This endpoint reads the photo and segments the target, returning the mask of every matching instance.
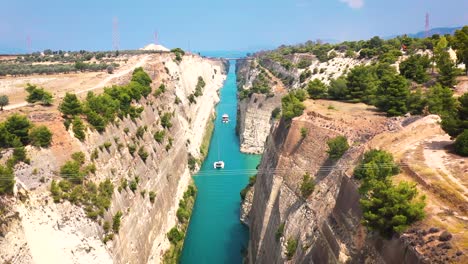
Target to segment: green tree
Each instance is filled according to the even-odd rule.
[[[453,92],[450,88],[441,86],[439,83],[430,88],[428,94],[427,93],[429,111],[434,114],[442,115],[450,115],[456,111],[457,103],[456,99],[453,96]]]
[[[61,103],[58,108],[61,113],[66,116],[74,116],[82,113],[82,107],[80,102],[75,94],[66,93],[65,97]]]
[[[456,83],[457,69],[455,64],[450,57],[449,53],[447,51],[443,51],[438,55],[437,64],[439,72],[438,81],[438,82],[444,86],[453,87]]]
[[[419,55],[412,55],[406,60],[400,63],[400,71],[401,75],[408,79],[410,79],[418,83],[423,83],[429,80],[429,77],[427,73],[427,69],[430,65],[430,60],[428,55],[423,56]]]
[[[329,154],[329,158],[333,160],[337,160],[341,158],[344,153],[349,149],[349,145],[346,137],[342,136],[338,136],[334,138],[329,140],[328,139],[327,145],[328,143],[329,150],[326,152]]]
[[[13,194],[13,190],[15,182],[15,180],[12,168],[5,167],[1,165],[0,166],[0,178],[1,176],[0,183],[0,195],[7,194]]]
[[[305,108],[304,104],[303,104],[292,92],[282,98],[282,110],[283,116],[286,121],[288,121],[295,117],[302,115],[303,112]]]
[[[375,72],[371,66],[357,66],[351,70],[347,76],[346,80],[347,82],[348,91],[346,99],[351,100],[357,102],[362,102],[372,104],[374,100],[374,94],[377,89],[378,85],[378,81],[377,76]]]
[[[415,91],[409,94],[409,95],[406,102],[408,111],[412,114],[414,114],[418,115],[422,114],[424,109],[427,105],[427,99],[425,95],[426,94],[423,94],[421,89],[420,88]]]
[[[172,117],[171,113],[164,113],[162,117],[161,118],[161,125],[165,128],[170,128],[172,127],[172,123],[171,121]]]
[[[75,116],[72,122],[74,136],[81,141],[83,141],[85,138],[86,137],[85,132],[85,126],[81,120],[78,116]]]
[[[418,197],[418,193],[416,187],[406,182],[402,182],[395,186],[391,185],[388,181],[375,181],[373,185],[372,191],[367,192],[360,201],[363,211],[363,223],[371,230],[376,230],[383,236],[387,238],[391,237],[393,233],[400,233],[406,230],[411,224],[424,218],[425,197]]]
[[[462,133],[456,138],[454,146],[455,146],[455,152],[460,155],[463,156],[467,157],[468,155],[468,129],[465,129],[463,133]]]
[[[49,147],[51,143],[52,139],[52,132],[46,126],[42,125],[43,126],[37,126],[32,128],[29,132],[29,138],[31,145],[38,147]]]
[[[454,112],[445,113],[442,117],[442,121],[441,124],[444,131],[448,133],[451,137],[455,138],[465,130],[468,129],[468,92],[458,98],[458,103]]]
[[[293,257],[297,249],[298,244],[298,240],[293,238],[289,238],[287,241],[286,248],[286,255],[288,260],[291,260]]]
[[[333,79],[330,81],[330,85],[328,89],[328,93],[332,99],[341,100],[345,99],[347,94],[347,90],[348,90],[346,79],[344,77],[340,77],[336,79]]]
[[[78,162],[74,161],[67,161],[60,169],[60,174],[63,178],[68,180],[76,184],[81,184],[85,176],[85,174],[84,173],[80,171],[80,165]]]
[[[137,82],[141,84],[141,85],[148,86],[152,83],[152,81],[149,75],[144,71],[142,67],[139,67],[135,69],[132,75],[132,79],[130,80]]]
[[[306,198],[310,196],[314,190],[315,186],[314,178],[313,180],[308,172],[304,174],[303,177],[300,188],[301,193],[304,198]]]
[[[327,87],[322,81],[318,79],[314,79],[314,80],[309,82],[307,87],[307,91],[310,97],[314,99],[317,99],[326,97],[327,93]]]
[[[28,93],[26,100],[29,103],[33,103],[40,102],[42,105],[49,106],[52,104],[53,100],[52,94],[46,91],[42,88],[39,88],[36,86],[28,83],[26,89]]]
[[[119,211],[114,215],[113,220],[113,224],[112,226],[114,233],[118,233],[120,229],[121,224],[121,220],[122,216],[123,215],[121,211]]]
[[[410,92],[408,87],[408,83],[404,77],[397,75],[386,75],[381,79],[381,83],[378,88],[376,94],[376,106],[382,111],[387,112],[387,116],[396,116],[403,115],[407,112],[407,108],[406,103]]]
[[[454,35],[453,48],[456,49],[457,55],[458,60],[463,63],[465,64],[465,69],[467,76],[468,74],[468,26],[465,26],[461,29],[456,31]]]
[[[14,136],[18,137],[22,144],[24,145],[28,144],[29,140],[29,130],[32,126],[31,122],[29,120],[26,116],[23,116],[18,114],[14,114],[7,118],[7,119],[5,123],[5,127],[7,132]]]
[[[9,100],[8,96],[4,95],[0,95],[0,111],[3,111],[3,108],[9,104]]]

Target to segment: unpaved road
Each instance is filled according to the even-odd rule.
[[[90,88],[78,91],[76,94],[80,94],[84,93],[104,87],[109,84],[113,80],[121,77],[126,75],[130,73],[136,68],[140,67],[144,65],[148,59],[150,55],[145,55],[147,56],[142,57],[137,63],[132,66],[127,68],[127,69],[119,71],[111,75],[110,75],[101,81],[96,85]],[[4,107],[4,110],[11,110],[27,106],[29,104],[25,101],[18,103],[9,105]]]

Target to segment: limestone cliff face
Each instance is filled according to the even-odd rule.
[[[350,69],[358,65],[370,63],[370,60],[361,60],[353,58],[347,58],[341,53],[327,62],[321,62],[313,55],[308,53],[287,55],[285,59],[295,65],[302,60],[309,60],[312,64],[305,69],[299,69],[294,67],[287,69],[277,61],[271,59],[264,54],[260,53],[246,59],[238,61],[237,66],[237,83],[239,91],[251,89],[255,80],[259,75],[262,69],[268,73],[271,91],[271,95],[253,93],[250,97],[239,101],[238,112],[237,128],[240,138],[240,151],[247,153],[261,154],[263,152],[266,139],[272,124],[271,114],[274,109],[281,107],[281,97],[289,91],[305,87],[309,80],[318,79],[328,84],[331,79],[338,78]],[[307,70],[310,71],[312,75],[303,80],[300,79],[300,74]]]
[[[270,96],[254,93],[249,97],[239,101],[238,108],[237,131],[240,138],[240,148],[241,152],[253,154],[261,154],[264,149],[264,144],[270,130],[272,122],[272,111],[281,105],[281,94],[271,94],[274,96]],[[251,67],[251,60],[243,60],[238,62],[237,68],[238,88],[239,90],[250,89],[254,80],[259,75],[259,69]]]
[[[176,212],[179,202],[191,179],[191,173],[187,164],[189,152],[196,158],[200,156],[200,147],[203,137],[203,132],[214,111],[214,106],[219,100],[218,92],[226,77],[226,62],[206,59],[192,55],[186,55],[178,65],[171,54],[153,55],[143,67],[153,79],[153,91],[163,81],[166,85],[166,92],[156,98],[151,96],[138,102],[145,108],[140,118],[133,120],[126,118],[108,126],[103,133],[89,131],[85,142],[81,143],[70,135],[62,135],[68,138],[67,143],[35,154],[31,166],[25,165],[25,170],[31,172],[32,168],[39,168],[40,174],[46,176],[46,182],[30,188],[32,185],[18,178],[18,184],[30,197],[24,204],[17,199],[12,208],[18,212],[18,220],[11,222],[5,230],[6,235],[0,239],[0,262],[32,263],[159,263],[164,252],[170,246],[165,234],[176,224]],[[64,158],[59,159],[54,154],[54,148],[59,152],[84,151],[89,161],[90,154],[97,149],[99,154],[95,162],[97,169],[91,180],[99,182],[107,178],[111,179],[115,187],[111,207],[105,214],[104,219],[112,223],[112,218],[118,210],[123,213],[120,230],[113,240],[105,244],[101,241],[104,233],[100,225],[86,217],[82,208],[69,203],[55,204],[51,201],[49,190],[51,178],[59,179],[56,172],[63,163]],[[172,127],[166,130],[166,136],[163,143],[156,142],[152,134],[163,129],[160,121],[164,113],[172,113]],[[195,89],[199,75],[203,78],[206,84],[203,90],[203,95],[197,98],[197,103],[191,105],[187,98]],[[139,180],[135,193],[128,189],[116,190],[124,178],[130,181],[137,176]],[[141,146],[149,153],[145,162],[136,154]],[[145,127],[145,131],[141,139],[135,135],[139,127]],[[151,203],[148,197],[150,190],[156,193],[155,203]],[[128,145],[135,145],[138,149],[132,156],[128,149]],[[100,147],[107,141],[112,145],[108,149]],[[175,104],[176,98],[180,98],[180,104]]]
[[[396,121],[380,119],[366,125],[368,134],[363,135],[356,123],[335,119],[313,112],[309,112],[293,120],[290,125],[280,122],[275,124],[267,141],[255,185],[255,192],[249,218],[250,238],[248,257],[251,263],[423,263],[422,258],[402,239],[384,240],[375,235],[369,234],[360,223],[362,216],[359,201],[358,185],[351,177],[353,169],[360,157],[368,147],[367,142],[376,135],[385,131],[400,129]],[[328,159],[326,141],[338,135],[346,135],[354,145],[340,160],[335,163]],[[316,185],[313,194],[306,199],[302,197],[300,189],[302,176],[307,172],[315,176]],[[288,239],[297,239],[298,243],[297,249],[289,262],[286,253],[286,245]],[[306,137],[302,137],[300,132],[303,127],[308,131]],[[284,231],[280,232],[280,225],[284,225]]]

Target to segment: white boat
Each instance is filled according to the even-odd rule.
[[[223,114],[222,117],[222,122],[224,123],[228,123],[229,121],[229,115],[225,114]]]
[[[224,169],[224,161],[221,160],[220,157],[219,143],[219,139],[217,137],[217,141],[218,145],[217,143],[218,153],[218,161],[214,162],[215,163],[213,165],[215,169]]]
[[[217,169],[223,169],[224,167],[224,162],[222,161],[218,161],[214,162],[214,168]]]

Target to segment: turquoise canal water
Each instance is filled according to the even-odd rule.
[[[242,263],[242,251],[246,249],[248,240],[248,229],[239,222],[240,192],[246,185],[249,177],[255,174],[255,169],[260,160],[260,155],[247,155],[239,152],[239,139],[235,132],[237,108],[235,62],[231,61],[227,79],[220,93],[221,101],[216,107],[217,117],[208,155],[203,164],[200,171],[193,177],[198,190],[196,201],[185,241],[181,259],[181,264],[199,264]],[[218,150],[219,158],[225,162],[225,170],[217,170],[213,169],[213,163],[218,160]],[[228,114],[231,121],[227,124],[221,123],[221,117],[224,113]]]

